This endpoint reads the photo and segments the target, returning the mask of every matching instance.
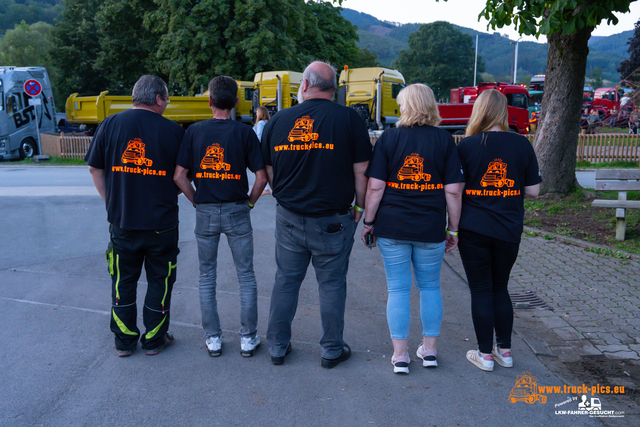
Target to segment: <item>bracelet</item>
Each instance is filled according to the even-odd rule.
[[[255,205],[251,203],[248,203],[248,206],[251,208],[249,209],[253,209]]]
[[[354,209],[357,211],[362,212],[366,211],[364,209],[356,205],[354,205]]]
[[[363,220],[363,224],[366,226],[373,226],[375,224],[375,220],[371,222],[367,222],[366,220],[367,219]]]
[[[371,230],[375,227],[371,226],[363,225],[364,228],[368,230]]]
[[[449,235],[457,236],[459,232],[457,231],[452,231],[448,229],[446,229],[446,233],[451,234]]]

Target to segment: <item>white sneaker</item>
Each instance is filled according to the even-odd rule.
[[[244,357],[251,357],[255,354],[256,350],[260,345],[260,339],[257,335],[254,337],[244,337],[246,336],[241,337],[241,355]]]
[[[437,360],[437,356],[435,354],[431,354],[427,355],[422,344],[418,347],[418,348],[416,352],[417,357],[419,357],[423,362],[423,367],[428,368],[434,368],[438,366]]]
[[[476,366],[482,370],[487,371],[493,371],[494,366],[494,362],[493,355],[489,354],[485,356],[481,356],[479,350],[469,350],[466,355],[467,360],[468,360]]]
[[[221,355],[222,351],[222,341],[220,336],[216,336],[214,337],[208,337],[206,341],[206,344],[208,352],[211,357],[217,357]]]
[[[509,368],[513,367],[513,359],[511,354],[511,350],[509,350],[502,352],[495,346],[493,349],[492,354],[494,358],[495,362],[497,362],[500,366],[504,367]]]
[[[403,357],[397,358],[393,354],[391,361],[394,367],[394,373],[401,374],[409,374],[409,368],[410,358],[408,353]]]

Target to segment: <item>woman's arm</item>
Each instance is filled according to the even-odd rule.
[[[454,232],[458,232],[459,221],[460,219],[462,194],[461,191],[461,183],[445,184],[445,196],[447,205],[448,219],[448,230]],[[458,243],[458,234],[454,235],[447,233],[446,236],[446,241],[445,252],[448,252],[454,249]]]
[[[369,178],[368,180],[365,201],[365,209],[364,222],[369,223],[375,222],[377,212],[386,187],[386,182],[375,178]],[[369,226],[365,225],[361,237],[362,241],[366,244],[365,238],[366,234],[372,234],[374,225]],[[376,238],[372,236],[374,243]]]

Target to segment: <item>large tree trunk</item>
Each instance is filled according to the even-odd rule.
[[[535,137],[534,146],[540,165],[542,178],[541,193],[558,193],[565,194],[573,188],[575,177],[576,149],[580,125],[580,119],[589,40],[594,27],[587,27],[570,35],[555,34],[548,36],[548,52],[544,94],[541,111],[541,119]]]

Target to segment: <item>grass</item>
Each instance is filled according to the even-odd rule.
[[[576,168],[594,168],[598,169],[603,168],[601,169],[620,168],[633,168],[637,169],[639,166],[638,162],[626,161],[604,162],[600,162],[594,163],[587,161],[580,161],[576,163]]]
[[[585,251],[595,253],[601,255],[611,256],[618,259],[629,259],[631,255],[617,251],[613,251],[612,249],[608,248],[586,248]]]
[[[21,161],[14,161],[7,164],[14,165],[45,165],[43,166],[50,165],[58,166],[73,165],[88,165],[83,159],[66,159],[55,157],[50,157],[49,161],[37,163],[31,158],[26,159]]]

